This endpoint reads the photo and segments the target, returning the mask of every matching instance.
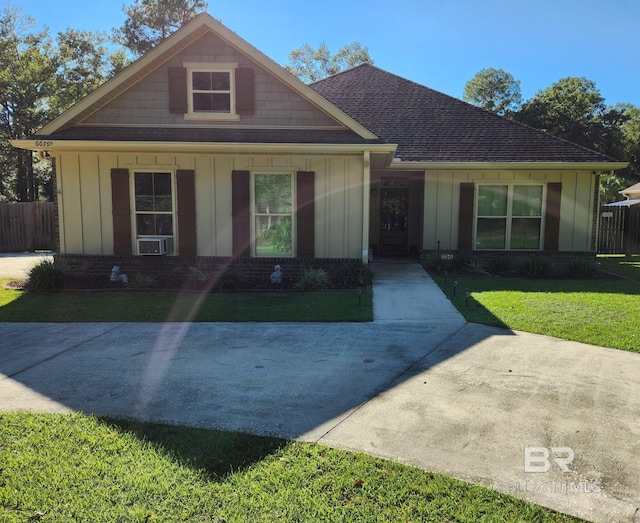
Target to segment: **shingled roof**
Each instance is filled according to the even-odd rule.
[[[570,162],[588,163],[617,162],[613,158],[518,123],[370,65],[364,64],[314,83],[310,87],[386,142],[397,144],[396,158],[406,162]]]

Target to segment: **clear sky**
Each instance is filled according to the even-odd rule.
[[[595,82],[607,104],[630,103],[640,107],[640,0],[271,0],[209,0],[209,13],[279,64],[287,64],[289,52],[307,43],[314,47],[325,41],[333,54],[345,44],[357,41],[367,46],[376,66],[460,99],[466,82],[482,69],[491,67],[504,69],[520,81],[524,100],[567,76],[585,77]],[[68,28],[105,32],[124,24],[122,4],[132,5],[132,0],[11,0],[10,4],[36,19],[38,26],[48,25],[53,34]]]

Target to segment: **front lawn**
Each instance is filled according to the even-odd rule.
[[[640,262],[638,258],[626,259],[622,257],[600,257],[599,259],[603,269],[630,279],[594,280],[550,280],[464,275],[456,278],[433,275],[434,279],[467,321],[516,330],[547,335],[570,340],[640,353]],[[465,299],[464,290],[471,291],[470,299]],[[459,282],[454,296],[454,281]]]
[[[575,522],[580,521],[484,487],[469,485],[445,476],[359,454],[318,445],[226,432],[128,421],[104,420],[79,414],[61,415],[20,413],[0,413],[0,520],[9,523],[29,521],[63,522],[176,522],[217,521],[223,522],[346,521],[372,522],[376,521],[539,522]]]
[[[9,280],[0,280],[0,322],[153,322],[176,321],[219,322],[255,321],[260,322],[360,322],[373,320],[372,291],[365,291],[360,298],[357,291],[279,292],[231,293],[209,293],[146,291],[122,291],[92,292],[82,291],[40,292],[9,290],[2,288],[1,284]]]

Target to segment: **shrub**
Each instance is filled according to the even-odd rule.
[[[147,289],[157,287],[159,284],[157,277],[153,275],[145,273],[137,273],[134,277],[129,280],[129,285],[134,288],[143,289]]]
[[[598,277],[599,271],[597,263],[595,259],[585,258],[572,258],[567,263],[564,276],[573,279],[592,279]]]
[[[306,269],[296,282],[294,286],[296,290],[319,290],[327,288],[329,284],[328,272],[323,269],[309,268],[311,269]]]
[[[518,263],[518,271],[522,276],[535,279],[548,278],[553,277],[553,269],[551,261],[547,257],[534,256],[521,258]]]
[[[486,261],[487,270],[491,273],[497,275],[504,275],[512,271],[514,263],[512,258],[508,256],[490,256]]]
[[[58,289],[63,287],[69,275],[68,270],[60,264],[57,264],[55,261],[43,260],[32,268],[28,274],[27,283],[27,287],[36,290]]]
[[[372,283],[373,277],[373,273],[369,265],[365,265],[360,261],[353,261],[355,262],[350,262],[342,266],[339,271],[339,278],[346,287],[359,287],[368,286]]]
[[[227,289],[238,289],[242,288],[246,285],[247,281],[246,275],[237,269],[232,267],[228,267],[222,274],[219,279],[219,284],[220,290]]]

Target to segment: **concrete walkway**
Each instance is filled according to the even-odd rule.
[[[492,487],[591,521],[640,522],[640,355],[466,323],[418,265],[374,263],[374,322],[367,324],[150,323],[77,324],[0,324],[0,410],[23,409],[52,412],[78,411],[283,436],[366,452]]]

